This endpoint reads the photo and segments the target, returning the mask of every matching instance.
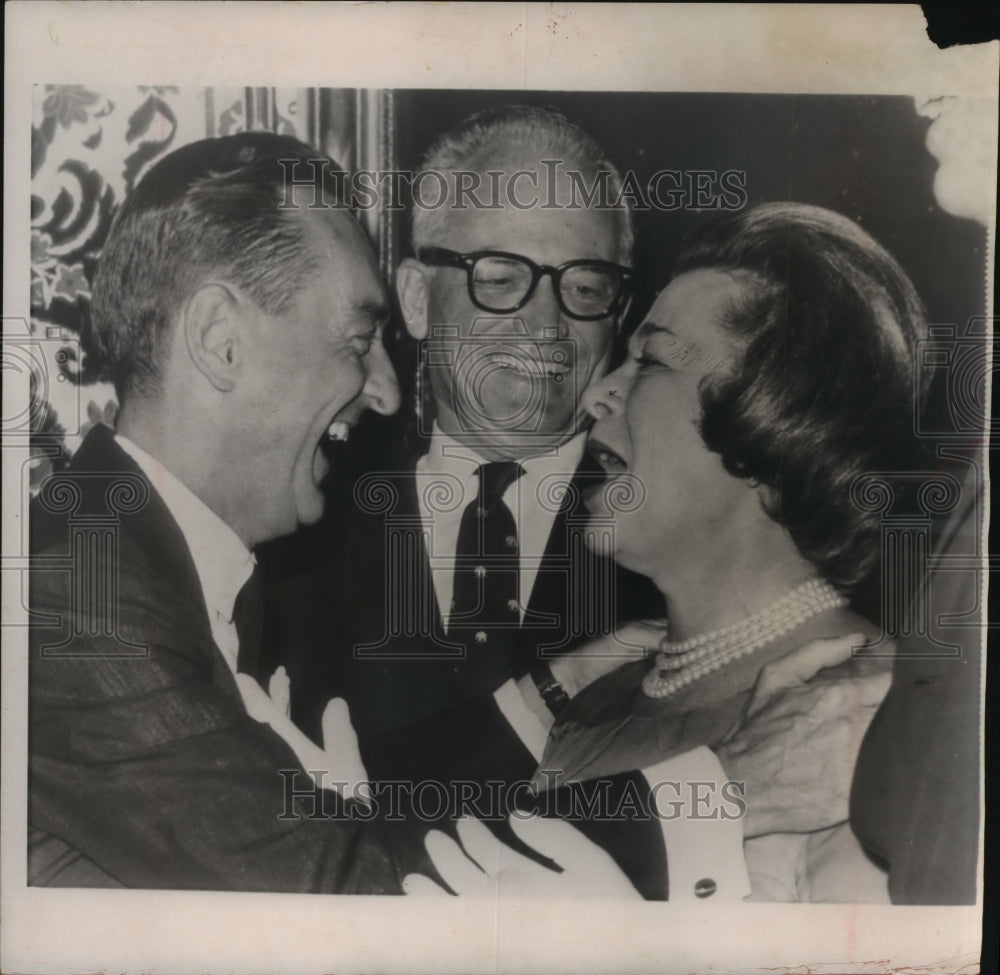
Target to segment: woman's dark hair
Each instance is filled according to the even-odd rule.
[[[701,435],[710,449],[719,453],[728,472],[767,486],[766,512],[787,529],[801,553],[833,583],[850,588],[872,571],[880,552],[880,514],[862,510],[852,501],[851,486],[859,475],[871,472],[918,470],[921,455],[914,428],[925,395],[915,378],[916,342],[926,334],[922,304],[906,274],[883,247],[851,220],[827,210],[797,203],[771,203],[748,210],[697,232],[685,241],[673,274],[710,268],[733,273],[748,286],[728,311],[724,324],[740,334],[742,351],[734,372],[710,377],[703,383]]]

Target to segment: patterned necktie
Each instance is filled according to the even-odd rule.
[[[264,621],[263,600],[263,581],[260,567],[255,564],[252,574],[239,592],[234,605],[233,620],[239,642],[237,665],[237,672],[250,674],[260,682],[261,678]]]
[[[520,620],[518,539],[514,516],[501,497],[509,486],[525,473],[516,462],[492,462],[478,467],[479,489],[477,497],[463,512],[456,550],[452,607],[449,623],[449,636],[465,641],[468,653],[464,669],[472,683],[494,689],[507,678]]]

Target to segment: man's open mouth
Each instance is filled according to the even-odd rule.
[[[347,448],[340,446],[348,440],[352,423],[339,419],[334,419],[329,424],[324,434],[317,443],[313,459],[313,477],[317,487],[321,487],[323,483],[330,475],[332,469],[342,463],[342,453]]]
[[[347,440],[350,432],[350,426],[346,421],[334,419],[329,425],[326,432],[326,440],[334,442],[342,442]]]
[[[533,357],[502,352],[496,352],[491,357],[491,364],[500,370],[507,371],[529,379],[545,379],[560,381],[573,370],[567,362],[557,362],[553,360],[541,360]]]
[[[596,462],[610,475],[621,473],[628,470],[628,464],[616,451],[602,441],[591,436],[587,442],[587,451]]]
[[[328,457],[327,457],[322,444],[318,444],[313,456],[312,467],[313,482],[317,488],[321,488],[329,474],[331,469],[331,465]]]

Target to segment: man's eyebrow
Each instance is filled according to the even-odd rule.
[[[380,301],[364,300],[354,304],[352,308],[355,318],[368,324],[374,322],[374,329],[383,326],[389,319],[389,309],[387,304]]]

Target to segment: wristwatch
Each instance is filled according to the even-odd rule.
[[[552,714],[557,716],[564,708],[570,699],[568,694],[553,674],[548,662],[544,660],[539,660],[530,668],[529,673],[543,701]]]

